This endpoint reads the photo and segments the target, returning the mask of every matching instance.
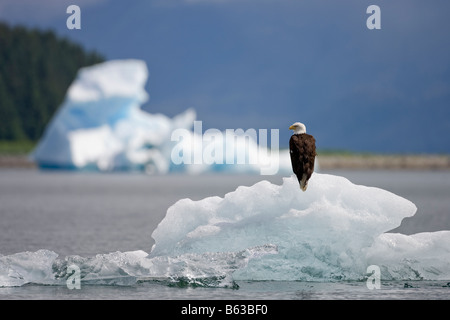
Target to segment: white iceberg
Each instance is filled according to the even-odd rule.
[[[400,225],[402,219],[416,214],[416,206],[411,202],[385,190],[353,184],[343,177],[316,173],[312,176],[307,192],[302,192],[295,177],[285,178],[281,186],[262,181],[250,187],[240,187],[223,198],[211,197],[198,201],[183,198],[168,209],[167,214],[152,235],[156,242],[150,256],[173,256],[190,253],[240,251],[246,248],[271,244],[277,247],[278,253],[251,260],[247,266],[234,272],[233,278],[243,280],[299,280],[314,281],[339,279],[360,280],[366,276],[367,266],[374,264],[382,268],[382,279],[450,279],[450,231],[435,233],[427,233],[410,236],[385,233]]]
[[[160,114],[151,114],[142,110],[141,105],[149,98],[144,88],[148,74],[145,62],[138,60],[113,60],[90,67],[82,68],[68,91],[64,102],[49,124],[32,157],[41,167],[52,168],[85,169],[102,170],[143,169],[148,171],[165,173],[169,171],[168,154],[170,150],[170,133],[177,128],[190,128],[195,118],[195,111],[190,109],[172,119]]]
[[[257,172],[260,168],[259,163],[253,163],[241,165],[226,165],[225,153],[221,161],[209,162],[175,164],[172,158],[174,147],[185,146],[184,153],[202,153],[209,150],[223,148],[223,141],[207,141],[207,135],[191,131],[196,115],[194,109],[189,109],[172,119],[162,114],[151,114],[141,109],[142,104],[149,98],[144,88],[148,75],[146,63],[140,60],[114,60],[80,69],[76,79],[69,88],[65,100],[47,127],[38,145],[30,157],[42,168],[55,168],[104,171],[121,170],[143,170],[149,173],[165,173],[173,171],[183,171],[191,173],[199,173],[209,171]],[[237,143],[233,150],[237,157],[252,157],[261,150],[267,154],[267,149],[259,148],[254,138],[245,143],[246,137],[236,136]],[[189,138],[182,141],[174,140],[172,136],[176,130],[185,130]],[[269,152],[264,161],[271,160],[276,166],[279,162],[279,154]],[[291,170],[284,158],[281,162],[281,170]],[[200,143],[193,147],[191,142],[200,139]]]

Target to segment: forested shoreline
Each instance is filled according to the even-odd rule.
[[[58,107],[63,101],[66,92],[81,67],[92,65],[104,61],[104,57],[96,52],[86,52],[82,46],[67,39],[59,37],[52,31],[45,31],[18,26],[12,27],[0,22],[0,141],[26,141],[35,142],[39,140],[48,122]]]

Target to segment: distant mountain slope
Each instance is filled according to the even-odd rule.
[[[66,39],[58,37],[51,31],[43,31],[21,27],[10,27],[4,23],[0,23],[0,117],[1,121],[0,132],[0,140],[28,140],[35,141],[39,139],[47,123],[63,100],[67,89],[74,78],[79,68],[85,66],[104,61],[103,57],[95,52],[87,52],[79,45]]]

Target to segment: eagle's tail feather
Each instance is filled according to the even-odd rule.
[[[300,182],[300,187],[302,191],[306,191],[308,185],[307,176],[304,174],[302,177],[301,181]]]

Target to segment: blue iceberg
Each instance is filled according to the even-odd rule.
[[[210,171],[258,172],[261,167],[260,162],[230,165],[226,163],[225,155],[218,161],[211,163],[173,163],[174,148],[183,149],[180,153],[202,154],[206,151],[214,152],[220,149],[229,148],[222,139],[209,140],[202,133],[192,131],[196,114],[195,109],[189,109],[173,118],[160,114],[152,114],[141,109],[141,105],[148,100],[148,95],[144,88],[148,77],[148,71],[145,62],[140,60],[113,60],[80,69],[76,78],[68,90],[65,100],[47,127],[31,157],[41,168],[103,171],[134,170],[163,174],[174,171],[181,171],[195,174]],[[245,135],[237,135],[233,152],[237,158],[254,158],[256,153],[265,154],[264,163],[275,163],[275,169],[290,170],[290,160],[286,150],[280,158],[278,150],[273,155],[266,147],[263,151],[255,140]],[[174,139],[173,134],[178,131],[184,133],[184,139]],[[278,173],[278,170],[272,170],[270,174]],[[218,132],[223,138],[228,135]]]
[[[172,119],[162,114],[151,114],[142,110],[141,105],[149,98],[144,88],[148,75],[145,62],[138,60],[116,60],[81,69],[73,83],[68,90],[65,100],[47,127],[43,136],[31,157],[42,168],[80,169],[105,171],[110,170],[128,170],[133,169],[164,173],[170,171],[170,164],[167,160],[170,149],[170,134],[176,128],[190,128],[195,118],[195,110],[189,109]]]

